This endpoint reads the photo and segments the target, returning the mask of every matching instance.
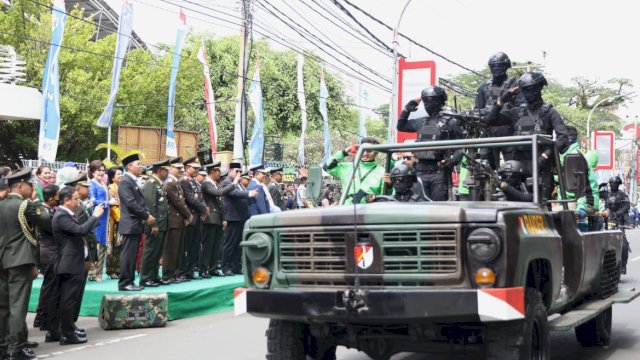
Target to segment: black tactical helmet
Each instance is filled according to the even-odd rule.
[[[421,97],[422,101],[426,103],[428,101],[439,100],[440,104],[444,105],[447,100],[447,95],[444,89],[438,86],[429,86],[422,90]]]
[[[621,185],[622,183],[622,181],[620,177],[618,176],[614,176],[610,178],[609,181],[610,184],[614,184]]]
[[[512,64],[509,58],[505,53],[501,52],[497,52],[490,57],[488,61],[488,65],[491,69],[492,68],[498,67],[506,69],[511,68]]]
[[[524,176],[525,171],[524,167],[522,163],[516,160],[509,160],[504,162],[500,168],[498,172],[502,177],[502,175],[513,176]]]
[[[521,89],[524,88],[530,88],[537,87],[541,88],[548,84],[544,76],[540,73],[531,72],[523,74],[519,79],[518,85]]]
[[[403,163],[398,162],[391,171],[390,174],[391,179],[395,182],[404,180],[414,182],[416,179],[416,171],[411,167]]]

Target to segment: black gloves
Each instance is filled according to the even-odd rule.
[[[408,112],[412,112],[416,111],[418,107],[418,103],[414,100],[411,100],[406,104],[404,109]]]
[[[539,171],[546,166],[548,160],[545,156],[541,155],[538,158],[538,171]]]
[[[441,167],[446,168],[452,168],[459,163],[459,159],[454,158],[456,157],[450,157],[452,158],[447,158],[442,161],[441,163]]]
[[[509,91],[506,91],[500,98],[500,102],[503,104],[509,103],[509,102],[513,101],[515,94]]]

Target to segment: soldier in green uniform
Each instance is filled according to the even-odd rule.
[[[37,242],[35,235],[35,226],[39,226],[47,221],[49,214],[39,201],[30,201],[36,198],[34,187],[30,182],[32,168],[26,167],[14,174],[6,177],[10,192],[5,200],[0,201],[0,354],[0,358],[13,360],[20,359],[31,359],[36,357],[35,353],[28,348],[38,344],[28,344],[28,330],[26,322],[26,318],[33,279],[37,276],[36,261],[35,255]]]
[[[167,199],[167,193],[163,182],[167,179],[170,162],[169,159],[152,163],[152,174],[143,187],[142,191],[147,208],[150,214],[156,218],[156,222],[151,225],[145,224],[146,240],[144,244],[141,263],[140,286],[151,287],[156,287],[160,285],[167,285],[169,284],[158,277],[159,262],[164,250],[168,227],[168,217],[169,205]]]

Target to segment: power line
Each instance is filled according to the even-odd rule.
[[[319,41],[325,46],[339,53],[340,53],[337,49],[330,45],[325,42],[316,35],[309,31],[304,27],[298,23],[293,19],[267,1],[268,0],[262,0],[267,4],[290,21],[308,34],[313,37]],[[353,57],[349,55],[344,54],[346,57],[367,70],[373,74],[390,83],[390,79],[388,79],[383,75],[371,68],[367,66],[358,60]],[[290,7],[295,12],[302,18],[306,20],[317,30],[320,31],[312,24],[305,18],[294,9]],[[288,26],[302,36],[302,34],[292,26],[290,24],[284,23]],[[263,6],[260,7],[268,11],[273,15],[275,15]],[[343,53],[347,52],[341,49]],[[317,44],[316,47],[321,48]]]
[[[415,45],[452,64],[483,78],[487,78],[488,77],[459,63],[421,44],[409,37],[399,32],[398,33],[399,35]],[[363,14],[372,20],[392,31],[393,31],[393,28],[370,14],[348,0],[343,0],[343,1]],[[342,6],[337,4],[337,0],[331,0],[337,5],[341,7]]]
[[[393,49],[390,47],[384,42],[376,36],[365,26],[356,19],[352,14],[350,14],[352,13],[336,0],[332,0],[332,2],[350,18],[357,24],[368,34],[381,45],[385,48],[391,53],[393,53]]]

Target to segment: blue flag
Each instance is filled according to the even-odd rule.
[[[263,104],[263,100],[260,81],[259,66],[259,60],[258,62],[251,83],[248,95],[255,117],[255,119],[249,150],[250,165],[258,165],[263,163],[264,135],[264,125]]]
[[[167,124],[166,147],[166,155],[172,157],[177,157],[178,155],[174,132],[174,114],[175,92],[177,76],[181,55],[187,33],[186,16],[181,8],[180,13],[180,26],[178,27],[176,41],[170,78],[168,98]]]
[[[56,0],[53,5],[52,12],[52,35],[51,42],[44,70],[42,82],[43,106],[42,117],[40,122],[38,158],[51,162],[55,161],[57,151],[61,121],[60,114],[59,64],[58,59],[61,44],[63,40],[64,28],[66,21],[66,16],[64,8],[64,2],[61,0]]]
[[[121,70],[122,65],[131,40],[133,7],[131,3],[126,0],[123,5],[118,26],[118,33],[116,43],[115,57],[112,72],[112,81],[109,100],[107,105],[97,122],[97,127],[107,128],[111,126],[112,120],[113,108],[118,90]]]
[[[319,110],[323,119],[324,137],[324,156],[322,160],[322,164],[327,164],[328,160],[331,155],[331,141],[329,128],[327,106],[327,99],[329,95],[324,79],[324,72],[321,73],[320,89],[319,106]]]

